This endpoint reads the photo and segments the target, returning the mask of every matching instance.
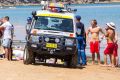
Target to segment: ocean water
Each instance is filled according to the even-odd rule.
[[[104,29],[105,25],[106,26],[105,24],[108,22],[114,22],[116,25],[116,29],[117,27],[116,31],[119,32],[120,32],[120,26],[119,28],[120,22],[120,3],[115,3],[111,4],[89,4],[73,5],[69,6],[73,9],[77,9],[77,12],[74,14],[79,15],[82,17],[82,20],[81,20],[85,25],[86,30],[90,25],[90,21],[93,19],[96,19],[98,21],[98,25]],[[41,9],[41,6],[17,6],[14,8],[10,8],[0,9],[0,18],[7,15],[8,17],[9,15],[11,23],[15,26],[15,32],[16,38],[14,39],[23,40],[24,40],[25,33],[25,29],[26,21],[27,17],[31,16],[31,12],[37,10]]]
[[[92,19],[96,19],[98,21],[98,25],[104,29],[106,27],[106,23],[109,22],[114,22],[116,25],[116,30],[120,36],[120,3],[113,3],[111,4],[89,4],[73,5],[69,6],[73,9],[77,9],[76,15],[80,15],[82,18],[82,20],[81,20],[85,25],[86,31],[89,26],[90,26],[90,22]],[[10,17],[10,21],[15,27],[15,35],[16,35],[14,39],[17,40],[25,40],[25,35],[26,35],[25,31],[26,21],[27,17],[31,16],[31,12],[37,10],[41,9],[41,6],[17,6],[14,8],[10,8],[0,9],[0,18],[4,16],[8,16]],[[103,61],[103,55],[104,47],[106,46],[106,42],[104,39],[101,44],[101,48],[102,47],[100,51],[102,58]],[[86,47],[88,47],[86,51],[87,55],[91,55],[89,51],[89,46]],[[119,36],[119,40],[120,41],[120,38]],[[120,44],[120,42],[119,41],[119,44]]]

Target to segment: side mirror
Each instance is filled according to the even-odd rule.
[[[37,12],[36,11],[32,11],[32,15],[35,20],[36,20],[39,18],[36,16]]]
[[[32,20],[31,16],[30,18],[29,16],[27,19],[27,24],[31,24]]]

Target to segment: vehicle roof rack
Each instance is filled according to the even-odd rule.
[[[50,3],[48,4],[43,6],[42,9],[43,10],[48,10],[52,12],[62,13],[67,12],[72,13],[77,11],[77,9],[73,9],[73,11],[70,7],[69,9],[67,5],[66,6],[60,3]]]

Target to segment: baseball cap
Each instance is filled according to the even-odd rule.
[[[81,16],[77,15],[74,17],[78,20],[82,19],[81,18]]]

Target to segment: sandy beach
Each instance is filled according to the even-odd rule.
[[[92,65],[89,63],[86,67],[76,68],[64,68],[63,66],[59,65],[42,64],[41,66],[41,64],[31,65],[24,65],[22,61],[11,61],[11,62],[3,60],[0,60],[0,78],[1,78],[0,80],[119,80],[120,78],[120,68],[103,67],[102,67],[98,65]]]
[[[11,61],[1,60],[0,58],[0,80],[120,80],[120,64],[118,68],[107,67],[103,67],[99,65],[93,65],[90,63],[87,64],[87,66],[78,68],[65,68],[65,66],[58,64],[45,64],[37,63],[34,65],[24,65],[22,60],[20,61]],[[94,18],[98,20],[99,23],[103,29],[107,22],[112,21],[116,23],[117,32],[120,32],[119,26],[120,18],[119,20],[120,12],[120,4],[115,5],[111,4],[111,5],[102,4],[98,6],[97,4],[93,4],[89,5],[85,4],[87,5],[74,5],[73,8],[77,8],[78,12],[76,13],[82,16],[82,19],[87,29],[89,25],[89,21]],[[14,40],[19,40],[24,41],[26,36],[25,27],[27,20],[26,22],[27,17],[31,16],[31,12],[34,10],[37,10],[41,8],[42,7],[36,6],[26,6],[26,4],[21,4],[24,6],[19,6],[6,8],[5,9],[3,8],[0,9],[0,17],[7,15],[10,16],[11,22],[14,24],[15,28],[15,36]],[[100,52],[101,56],[101,60],[103,60],[103,55],[104,49],[106,46],[106,40],[104,39],[101,44],[101,48]],[[88,44],[86,52],[87,56],[91,55],[89,51],[89,44]],[[119,57],[119,64],[120,62],[120,49],[119,51],[118,53]],[[118,43],[120,48],[120,37]],[[21,47],[18,43],[16,47]],[[3,53],[1,49],[0,52],[1,53]],[[119,34],[120,36],[120,33]]]

